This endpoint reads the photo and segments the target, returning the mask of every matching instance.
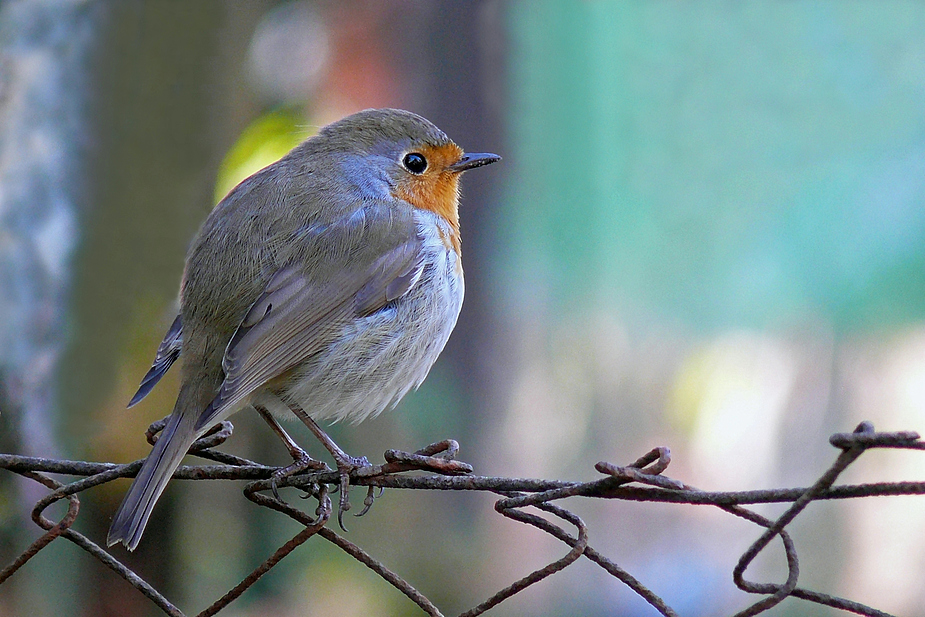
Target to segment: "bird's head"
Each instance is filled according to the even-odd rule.
[[[350,167],[357,172],[356,176],[384,182],[388,192],[392,197],[406,201],[416,207],[434,212],[448,221],[455,235],[454,244],[458,247],[459,223],[458,209],[459,195],[459,179],[462,172],[501,160],[498,155],[486,153],[467,154],[432,123],[417,114],[397,109],[370,109],[349,116],[324,128],[318,136],[351,154]]]

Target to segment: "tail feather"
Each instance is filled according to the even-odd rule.
[[[115,515],[107,536],[108,546],[121,542],[130,550],[134,550],[138,544],[157,501],[190,446],[197,436],[192,425],[196,418],[189,419],[175,409],[151,452],[145,461]]]

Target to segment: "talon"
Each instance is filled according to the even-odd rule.
[[[274,496],[278,501],[282,501],[278,491],[277,481],[277,477],[276,473],[271,475],[271,491]]]
[[[384,493],[384,488],[378,486],[380,494],[376,495],[376,487],[371,485],[368,488],[367,496],[364,500],[364,508],[354,516],[358,517],[364,516],[371,508],[376,498],[380,497]]]

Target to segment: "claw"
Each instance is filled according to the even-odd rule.
[[[332,512],[333,508],[329,494],[328,486],[325,484],[321,484],[318,490],[318,498],[319,504],[315,511],[317,518],[313,524],[318,524],[323,520],[325,521],[329,519]]]
[[[351,509],[351,505],[349,502],[349,474],[342,474],[340,477],[340,483],[339,487],[340,491],[338,511],[337,517],[339,526],[344,532],[348,532],[348,531],[343,522],[343,514]]]
[[[277,478],[277,474],[275,473],[271,475],[271,490],[274,496],[277,501],[282,501],[278,491]]]
[[[364,500],[364,508],[354,516],[358,517],[364,516],[371,508],[376,498],[380,497],[384,491],[384,487],[379,487],[378,496],[375,486],[369,486],[368,489],[366,498]]]
[[[341,529],[346,532],[348,531],[343,522],[343,516],[345,512],[349,511],[352,507],[349,501],[350,473],[362,468],[372,466],[368,459],[364,456],[360,457],[355,457],[345,456],[343,460],[338,461],[338,470],[340,474],[340,481],[337,488],[340,492],[338,508],[338,523]],[[358,516],[360,516],[368,511],[369,506],[365,506],[363,510]]]

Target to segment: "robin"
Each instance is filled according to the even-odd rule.
[[[406,393],[422,383],[451,334],[461,307],[464,289],[458,209],[460,173],[501,160],[496,154],[467,154],[434,125],[416,114],[391,108],[361,111],[327,126],[278,161],[241,182],[211,212],[191,245],[180,287],[180,312],[160,345],[153,364],[129,406],[143,399],[180,355],[184,356],[179,394],[171,415],[114,517],[107,539],[110,546],[121,541],[130,551],[138,545],[154,505],[192,443],[219,422],[246,406],[257,410],[285,442],[294,460],[291,469],[303,469],[311,459],[281,428],[275,418],[300,417],[333,454],[343,478],[367,461],[346,456],[317,425],[316,420],[359,422],[397,404]]]

